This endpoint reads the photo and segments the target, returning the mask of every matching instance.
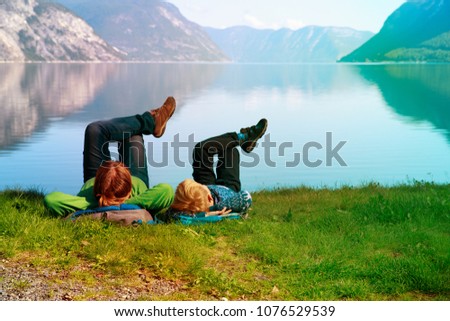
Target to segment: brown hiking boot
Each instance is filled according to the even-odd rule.
[[[153,117],[155,121],[155,126],[153,136],[159,138],[164,134],[166,127],[167,122],[173,114],[175,110],[176,106],[176,100],[172,97],[168,97],[164,103],[160,108],[151,110],[150,113]]]

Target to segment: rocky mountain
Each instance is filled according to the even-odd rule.
[[[81,19],[59,5],[47,3],[41,3],[35,0],[0,0],[0,61],[109,61],[117,61],[121,59],[121,53],[109,45],[94,33],[93,29]]]
[[[104,39],[112,45],[127,53],[126,60],[169,61],[227,61],[228,59],[209,37],[202,27],[186,19],[173,4],[159,0],[52,0],[67,7],[85,20]]]
[[[374,35],[370,32],[358,31],[348,28],[326,27],[311,26],[302,28],[296,31],[288,29],[272,30],[268,29],[264,30],[256,29],[249,27],[240,26],[223,29],[205,28],[210,36],[233,62],[272,62],[276,63],[309,62],[334,62],[358,47]]]
[[[342,62],[389,61],[435,61],[450,62],[450,0],[410,0],[404,4],[389,16],[380,32],[359,48],[341,60]]]

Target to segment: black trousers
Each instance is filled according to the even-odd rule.
[[[104,161],[111,160],[111,155],[109,149],[109,142],[118,142],[119,159],[130,169],[131,175],[138,177],[142,180],[149,186],[148,172],[145,147],[144,145],[143,134],[148,135],[153,133],[155,127],[155,123],[154,119],[149,112],[143,113],[145,114],[98,121],[91,123],[86,127],[85,134],[83,157],[83,168],[84,182],[96,176],[97,170]]]
[[[193,151],[193,177],[196,182],[206,185],[223,185],[228,187],[237,192],[241,191],[240,172],[240,154],[236,147],[240,145],[236,133],[232,132],[207,139],[199,143],[197,143]],[[214,172],[214,156],[218,158],[216,170]]]

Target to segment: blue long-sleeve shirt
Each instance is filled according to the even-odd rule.
[[[219,185],[207,185],[208,189],[209,189],[214,200],[214,205],[210,207],[210,211],[219,211],[225,208],[229,209],[233,212],[238,213],[246,213],[252,204],[252,199],[251,195],[248,191],[244,191],[236,192],[229,188],[225,186]]]
[[[237,192],[225,186],[219,185],[206,185],[210,191],[214,201],[214,205],[209,208],[209,211],[219,211],[225,208],[230,209],[234,213],[244,214],[248,211],[252,204],[252,199],[251,194],[247,191],[243,191]],[[172,208],[164,215],[166,216],[162,219],[167,221],[176,220],[181,216],[200,217],[205,217],[207,213],[203,212],[194,213],[178,212]]]

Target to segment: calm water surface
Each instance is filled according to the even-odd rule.
[[[189,146],[195,141],[252,125],[264,116],[270,121],[267,134],[253,155],[242,154],[242,179],[244,188],[251,190],[302,185],[315,187],[357,185],[373,182],[389,185],[419,180],[450,183],[450,65],[232,65],[210,64],[0,64],[0,190],[9,187],[37,187],[46,192],[57,190],[75,194],[82,184],[82,155],[84,128],[90,121],[139,113],[158,106],[171,94],[178,100],[178,107],[162,138],[146,137],[151,183],[167,182],[175,187],[178,182],[191,175]]]

